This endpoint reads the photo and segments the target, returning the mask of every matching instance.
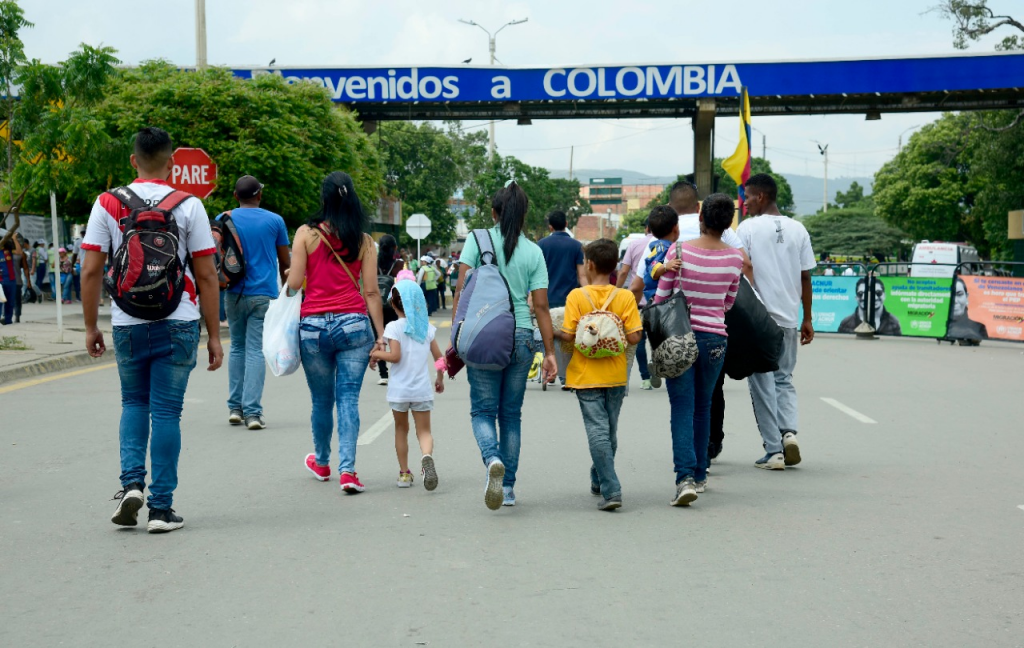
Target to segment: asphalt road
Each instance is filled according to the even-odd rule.
[[[187,522],[183,531],[156,536],[110,524],[118,482],[118,383],[115,369],[101,367],[0,390],[0,645],[5,646],[574,646],[1024,646],[1024,500],[1020,464],[1024,451],[1021,412],[1024,347],[988,343],[975,350],[912,340],[823,337],[801,352],[797,371],[804,464],[784,472],[757,471],[751,464],[762,452],[744,383],[727,381],[727,436],[722,461],[713,468],[708,491],[688,510],[668,506],[673,490],[667,395],[634,389],[624,405],[618,464],[626,504],[619,512],[600,513],[588,491],[589,456],[574,395],[528,386],[517,507],[493,512],[483,507],[483,468],[469,427],[467,382],[450,382],[433,415],[439,490],[399,490],[391,429],[359,448],[357,469],[368,490],[360,496],[343,496],[334,481],[319,484],[302,467],[310,448],[308,391],[301,375],[266,379],[267,430],[252,432],[226,425],[226,373],[193,372],[183,418],[183,446],[175,507]],[[388,413],[383,389],[368,372],[360,405],[364,432]],[[832,398],[859,418],[821,399]]]

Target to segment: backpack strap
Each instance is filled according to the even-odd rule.
[[[600,310],[603,311],[607,311],[610,305],[614,299],[619,290],[618,288],[613,288],[609,296],[603,305]]]
[[[480,254],[480,260],[481,264],[497,264],[497,258],[490,231],[485,229],[477,229],[472,232],[477,243]],[[489,263],[483,259],[485,254],[490,254],[492,259]],[[486,242],[482,235],[482,234],[486,234]]]
[[[162,199],[156,206],[155,208],[170,212],[177,207],[187,199],[195,196],[187,192],[176,190],[174,190]]]
[[[130,210],[137,210],[144,209],[149,205],[127,186],[121,186],[105,192],[114,197],[123,205]]]
[[[321,243],[327,247],[332,253],[335,258],[345,271],[356,286],[361,296],[365,300],[363,293],[362,287],[347,265],[330,244],[326,237],[326,233],[317,224],[313,228],[321,238]]]

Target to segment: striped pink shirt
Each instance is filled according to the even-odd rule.
[[[725,314],[735,303],[743,262],[742,254],[736,249],[710,250],[698,248],[686,243],[669,247],[665,259],[665,264],[677,258],[677,246],[681,251],[683,264],[680,272],[667,271],[659,280],[655,303],[663,302],[679,289],[684,292],[691,309],[690,317],[693,330],[727,336]]]

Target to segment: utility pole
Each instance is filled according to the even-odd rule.
[[[751,130],[760,133],[762,136],[762,159],[767,160],[766,153],[766,136],[763,132],[756,128],[752,127],[751,126]]]
[[[570,152],[569,179],[571,182],[573,179],[573,166],[574,150],[574,146],[571,146]]]
[[[828,206],[828,152],[828,143],[823,146],[819,143],[816,142],[818,146],[820,153],[824,158],[824,173],[823,206],[823,212],[827,214]]]
[[[195,20],[196,34],[196,68],[200,70],[207,68],[207,49],[206,26],[205,0],[195,0],[195,4],[196,16]]]
[[[520,20],[514,20],[507,23],[492,34],[490,31],[472,20],[459,19],[459,22],[482,29],[488,35],[490,66],[494,66],[496,59],[496,36],[506,27],[524,23],[528,21],[528,17]],[[489,125],[488,161],[493,160],[495,149],[495,119],[492,119]]]

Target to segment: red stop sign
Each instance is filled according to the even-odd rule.
[[[201,149],[195,148],[177,148],[173,155],[174,165],[169,183],[173,188],[191,193],[201,199],[205,199],[214,191],[217,177],[217,167],[207,153]]]

